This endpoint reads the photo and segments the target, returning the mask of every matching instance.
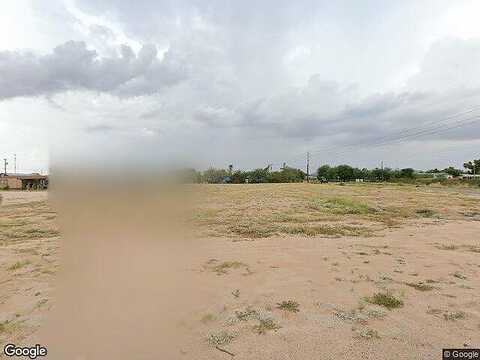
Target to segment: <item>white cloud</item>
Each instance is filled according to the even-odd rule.
[[[479,7],[470,1],[403,1],[398,3],[374,1],[364,4],[324,1],[205,2],[196,0],[172,2],[141,0],[132,5],[131,1],[56,1],[31,13],[39,23],[48,19],[52,26],[39,26],[41,36],[49,40],[36,47],[19,40],[23,36],[38,37],[31,28],[27,33],[17,30],[18,42],[6,42],[0,37],[0,107],[24,101],[18,97],[41,97],[22,116],[47,107],[51,118],[79,136],[94,138],[100,145],[107,137],[110,142],[150,143],[148,153],[178,142],[178,147],[221,164],[236,161],[245,166],[256,166],[291,158],[303,160],[301,154],[309,149],[313,152],[320,148],[349,148],[348,161],[368,161],[369,157],[361,152],[384,151],[383,156],[396,156],[399,164],[415,166],[438,166],[432,149],[456,147],[463,153],[455,157],[472,157],[471,144],[480,141],[479,125],[470,124],[443,132],[433,131],[436,126],[453,126],[458,119],[467,122],[468,117],[448,118],[476,105],[480,90],[480,25],[470,16],[456,28],[453,23]],[[392,139],[405,128],[420,128],[427,133],[409,140],[425,160],[406,155],[405,141],[395,145],[404,152],[369,146],[383,139]],[[339,151],[325,153],[322,161],[337,160]],[[47,43],[60,38],[54,45],[46,48]],[[10,149],[23,145],[19,139]],[[37,118],[31,123],[42,124]]]
[[[30,52],[8,51],[0,52],[0,99],[4,99],[25,96],[51,95],[59,92],[73,90],[88,90],[130,95],[140,95],[156,93],[165,87],[172,85],[182,80],[187,75],[182,65],[169,60],[167,55],[163,61],[159,61],[157,57],[157,48],[153,45],[144,45],[137,54],[127,45],[120,46],[119,55],[112,57],[99,57],[96,51],[88,49],[84,42],[70,41],[56,47],[50,54],[38,56]]]

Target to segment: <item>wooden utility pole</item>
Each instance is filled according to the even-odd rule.
[[[310,154],[311,153],[307,152],[307,156],[306,169],[307,178],[307,182],[309,182],[309,166],[310,158]]]
[[[384,165],[382,160],[381,162],[381,171],[382,183],[384,180]]]
[[[4,160],[4,174],[7,175],[7,167],[8,163],[6,157]]]

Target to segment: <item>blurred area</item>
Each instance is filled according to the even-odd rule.
[[[186,220],[189,209],[189,192],[172,178],[150,171],[136,171],[127,175],[118,169],[82,169],[82,176],[76,176],[76,170],[60,167],[52,171],[52,181],[49,198],[58,215],[61,234],[61,262],[56,293],[57,303],[39,339],[49,348],[49,359],[140,359],[177,358],[188,338],[188,328],[182,320],[192,309],[197,288],[189,269],[191,257],[195,252],[194,242],[190,239]]]

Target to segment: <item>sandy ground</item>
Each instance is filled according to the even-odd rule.
[[[238,359],[440,359],[442,347],[480,347],[480,222],[475,216],[466,219],[418,220],[393,228],[385,228],[374,236],[336,237],[281,235],[258,239],[240,240],[229,236],[197,239],[210,250],[198,254],[190,269],[192,278],[203,289],[198,295],[198,306],[187,323],[197,341],[181,349],[178,359],[229,359],[233,357],[220,349],[226,350]],[[4,343],[16,341],[26,343],[33,341],[55,301],[52,294],[58,261],[58,237],[23,239],[11,242],[4,238],[0,251],[0,341]],[[3,192],[3,207],[46,200],[47,192]],[[401,301],[400,307],[390,309],[368,302],[375,293],[390,294]],[[283,309],[278,305],[288,301],[294,304]],[[478,190],[467,196],[478,199]]]

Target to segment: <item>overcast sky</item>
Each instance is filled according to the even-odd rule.
[[[83,161],[104,161],[114,155],[118,164],[134,159],[151,165],[180,156],[201,168],[210,166],[244,168],[286,164],[303,167],[306,152],[311,151],[313,165],[348,163],[363,167],[376,167],[383,160],[387,166],[424,168],[461,166],[464,160],[480,157],[480,44],[480,1],[405,0],[401,1],[272,1],[51,0],[18,0],[0,2],[0,158],[9,158],[13,172],[13,153],[17,154],[19,171],[47,171],[53,160],[81,154]]]

